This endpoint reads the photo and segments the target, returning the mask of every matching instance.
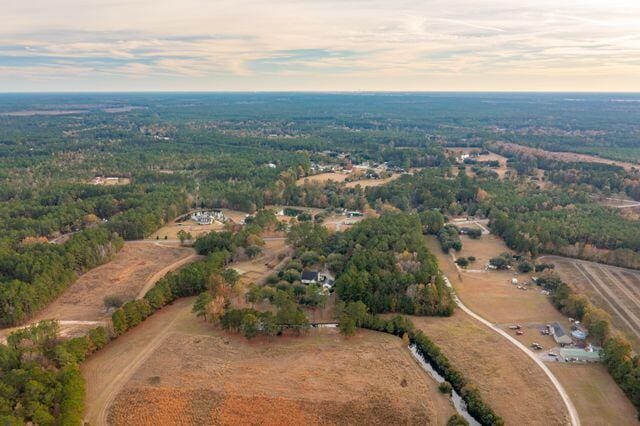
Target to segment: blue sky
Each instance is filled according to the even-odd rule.
[[[518,1],[496,0],[400,0],[392,1],[370,0],[184,0],[180,1],[116,0],[0,0],[3,22],[0,28],[0,91],[223,90],[537,90],[560,91],[640,91],[640,0],[540,0]]]

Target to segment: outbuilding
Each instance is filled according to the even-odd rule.
[[[558,323],[556,322],[551,325],[550,330],[551,334],[552,334],[555,341],[562,346],[569,345],[573,342],[570,336],[566,332],[563,327]]]

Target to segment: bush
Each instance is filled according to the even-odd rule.
[[[453,414],[448,420],[446,425],[449,426],[468,426],[469,424],[467,420],[465,418],[458,414]]]
[[[438,387],[439,391],[444,394],[449,394],[449,396],[452,392],[452,387],[450,383],[446,381],[442,382],[438,385]]]
[[[463,257],[459,257],[461,258],[456,259],[455,263],[459,265],[460,267],[465,268],[469,265],[470,262],[469,262],[468,258]]]
[[[121,296],[115,295],[108,295],[110,296],[105,296],[103,300],[104,304],[104,305],[107,309],[112,308],[120,308],[124,303]]]

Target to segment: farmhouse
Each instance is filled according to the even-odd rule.
[[[328,290],[332,288],[335,281],[333,276],[329,272],[325,271],[321,272],[309,270],[304,270],[301,275],[301,282],[304,284],[322,284],[322,287]]]
[[[317,271],[305,270],[304,270],[301,275],[301,282],[304,284],[317,284],[319,280],[319,275]]]
[[[218,210],[208,211],[197,212],[191,215],[191,219],[196,222],[200,225],[208,225],[212,224],[214,220],[221,222],[226,222],[227,220],[226,216],[222,212]]]
[[[560,324],[556,322],[551,325],[550,331],[555,341],[562,346],[572,344],[572,340],[571,338]]]

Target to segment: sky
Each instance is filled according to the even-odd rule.
[[[0,0],[0,92],[43,91],[494,91],[640,91],[640,0],[327,0],[178,0]]]

